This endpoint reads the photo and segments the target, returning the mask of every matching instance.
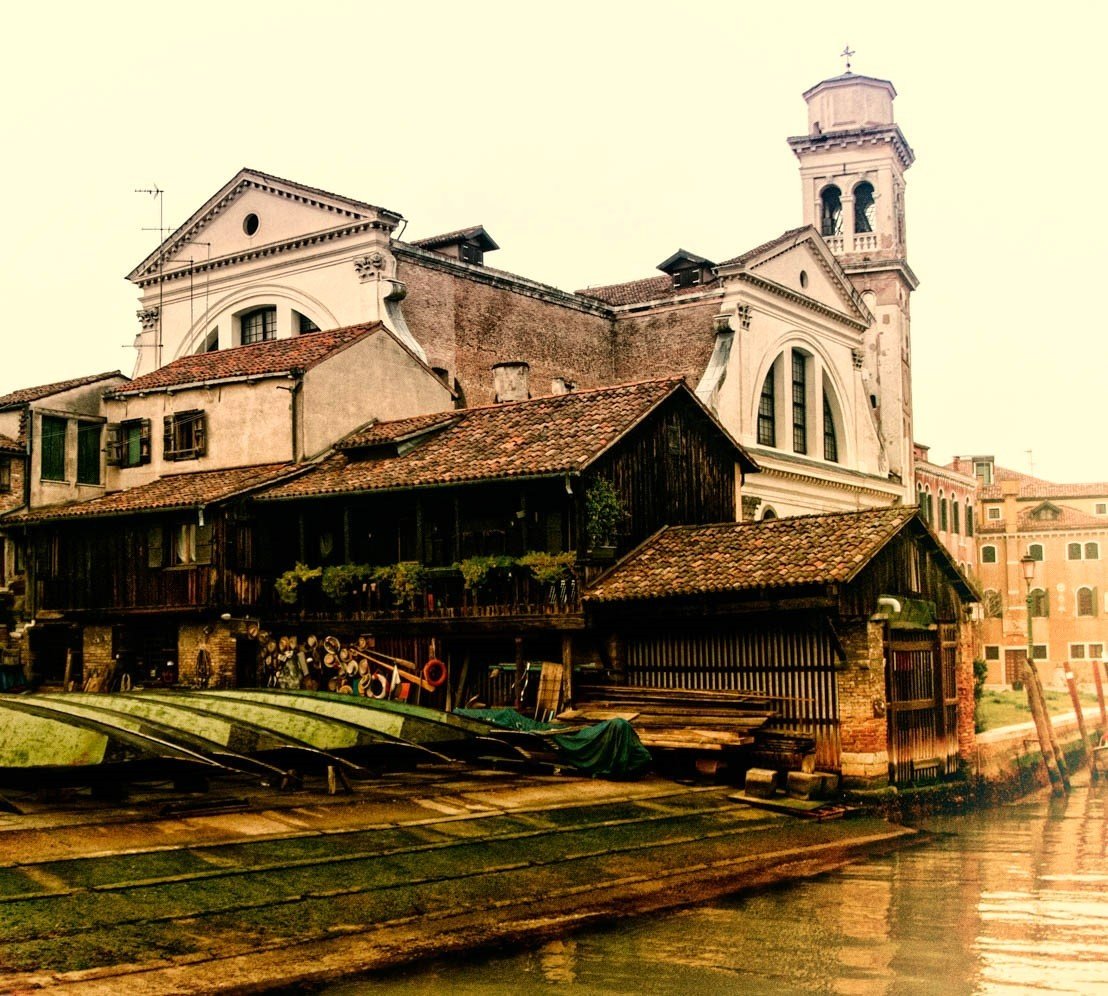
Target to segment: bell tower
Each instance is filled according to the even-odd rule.
[[[808,134],[787,139],[799,162],[802,187],[804,221],[820,233],[876,319],[862,340],[863,368],[871,393],[870,399],[892,475],[900,478],[907,502],[914,502],[909,299],[918,282],[907,261],[905,213],[905,174],[915,157],[893,116],[893,103],[897,92],[890,81],[852,73],[847,63],[847,72],[818,83],[803,94],[808,107]]]

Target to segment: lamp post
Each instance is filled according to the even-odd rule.
[[[1026,588],[1027,647],[1024,665],[1024,678],[1029,704],[1035,724],[1041,751],[1047,770],[1052,790],[1056,794],[1065,794],[1069,788],[1068,773],[1063,756],[1055,738],[1046,705],[1045,698],[1034,660],[1031,583],[1034,579],[1036,560],[1027,554],[1019,561]]]

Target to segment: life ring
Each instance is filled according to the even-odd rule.
[[[383,699],[387,696],[389,683],[383,673],[377,672],[370,676],[367,685],[368,696],[377,699]]]
[[[440,687],[446,681],[447,675],[447,669],[445,663],[441,660],[437,658],[432,658],[427,661],[422,670],[421,674],[423,680],[434,688]]]

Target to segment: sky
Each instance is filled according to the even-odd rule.
[[[1105,321],[1089,297],[1104,278],[1097,113],[1108,5],[1089,3],[813,3],[797,0],[755,11],[745,3],[483,3],[357,2],[107,3],[20,4],[7,13],[0,72],[6,153],[0,164],[5,189],[0,287],[5,305],[0,391],[133,365],[138,291],[124,276],[158,244],[159,204],[140,188],[161,188],[166,227],[176,227],[244,165],[390,208],[407,218],[406,239],[483,223],[501,247],[489,264],[569,290],[642,277],[679,247],[716,260],[734,256],[802,222],[799,173],[785,138],[808,130],[803,90],[843,70],[842,48],[854,49],[853,71],[894,81],[896,117],[918,159],[907,175],[907,256],[921,282],[911,301],[915,436],[940,463],[957,454],[995,454],[999,464],[1057,481],[1108,481]]]

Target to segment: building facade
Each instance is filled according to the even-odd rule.
[[[1029,614],[1033,655],[1046,682],[1061,684],[1069,668],[1083,681],[1091,681],[1091,663],[1103,661],[1108,643],[1108,483],[1058,484],[997,466],[991,456],[957,457],[951,467],[962,474],[973,473],[979,482],[977,494],[978,575],[983,592],[981,636],[990,686],[1016,685],[1027,650]],[[1025,582],[1021,561],[1026,556],[1035,562],[1030,586]]]
[[[917,282],[906,261],[904,173],[915,158],[892,116],[894,89],[889,82],[849,73],[822,82],[807,92],[809,133],[789,140],[801,167],[804,224],[750,250],[719,262],[680,249],[658,264],[659,276],[569,293],[486,265],[486,255],[500,248],[483,225],[405,242],[401,213],[249,169],[239,172],[129,275],[140,291],[136,377],[184,356],[360,323],[380,322],[450,386],[462,406],[489,403],[497,396],[490,369],[501,363],[527,363],[534,395],[663,377],[683,377],[764,469],[745,497],[744,518],[914,503],[908,299]]]
[[[978,560],[975,522],[978,481],[974,475],[932,462],[928,446],[915,443],[915,466],[916,498],[923,520],[931,527],[966,576],[972,578],[976,576]]]

